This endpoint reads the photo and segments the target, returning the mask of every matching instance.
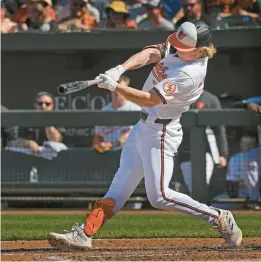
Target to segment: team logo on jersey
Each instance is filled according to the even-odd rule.
[[[170,95],[175,93],[176,91],[176,84],[172,81],[169,80],[167,81],[163,84],[163,89],[165,93]]]
[[[182,40],[182,39],[186,37],[186,35],[182,32],[184,31],[180,31],[178,35],[178,39]]]
[[[166,72],[168,69],[168,67],[164,66],[164,64],[165,63],[161,62],[159,63],[153,68],[152,73],[156,80],[156,81],[153,82],[154,86],[155,84],[156,83],[162,81],[163,79],[167,79],[168,78],[168,74],[167,76]]]

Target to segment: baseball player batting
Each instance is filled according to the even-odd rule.
[[[203,219],[219,231],[229,247],[239,247],[242,240],[242,232],[237,225],[231,212],[226,210],[212,208],[196,201],[187,195],[171,190],[169,186],[173,171],[174,156],[182,140],[182,131],[180,120],[182,113],[188,110],[191,104],[197,100],[201,93],[204,86],[204,80],[206,76],[208,60],[213,57],[216,51],[211,41],[212,32],[207,23],[199,21],[186,22],[181,25],[176,32],[170,35],[164,44],[148,46],[122,64],[101,74],[96,78],[105,80],[97,86],[120,94],[142,107],[141,119],[134,127],[125,144],[121,155],[120,166],[107,193],[95,206],[82,225],[74,225],[70,233],[63,234],[49,233],[49,243],[60,249],[88,249],[92,247],[91,238],[102,226],[106,222],[118,212],[129,198],[144,176],[147,197],[152,206],[158,209],[172,211],[176,210]],[[121,75],[126,71],[140,68],[151,63],[157,63],[150,73],[143,87],[142,91],[116,83]]]

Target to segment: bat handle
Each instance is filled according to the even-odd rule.
[[[89,86],[97,84],[104,82],[104,79],[96,79],[92,80],[89,80],[88,82],[88,86]]]

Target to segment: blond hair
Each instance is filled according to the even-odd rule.
[[[208,57],[209,59],[213,58],[213,57],[217,51],[216,50],[216,49],[212,43],[210,43],[209,46],[202,47],[198,48],[197,52],[197,56],[198,60],[200,58]]]

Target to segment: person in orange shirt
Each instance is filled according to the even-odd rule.
[[[16,12],[13,14],[12,19],[15,22],[20,24],[21,23],[25,23],[26,21],[29,17],[29,6],[32,2],[36,2],[37,1],[28,1],[28,3],[26,4],[21,5],[20,9]],[[56,20],[56,14],[52,4],[52,1],[50,0],[42,0],[37,2],[43,3],[47,7],[48,11],[48,16],[50,16],[52,21]]]
[[[50,0],[30,0],[27,5],[28,7],[28,17],[25,22],[20,23],[21,30],[26,31],[35,31],[48,32],[52,32],[57,31],[56,21],[52,18],[51,14],[52,6],[52,1]]]
[[[128,29],[137,29],[137,25],[135,21],[131,20],[128,20],[129,15],[129,11],[126,6],[124,2],[125,1],[112,1],[108,7],[106,9],[108,15],[108,19],[107,28],[114,29],[123,29],[121,28]]]
[[[87,5],[88,1],[86,0],[70,0],[70,16],[66,17],[59,22],[58,27],[61,31],[67,32],[72,31],[88,31],[94,28],[98,27],[98,24],[95,17],[89,15],[88,13],[88,9]]]

